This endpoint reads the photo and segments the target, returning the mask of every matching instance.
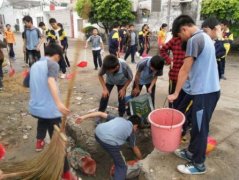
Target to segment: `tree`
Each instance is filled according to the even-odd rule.
[[[131,10],[132,10],[132,5],[130,1],[128,0],[79,0],[77,1],[76,10],[78,14],[78,15],[85,19],[88,19],[90,23],[96,23],[101,27],[105,29],[106,33],[108,33],[113,24],[116,23],[123,24],[132,22],[135,18]]]
[[[232,27],[231,28],[234,33],[238,35],[239,31],[238,32],[239,18],[239,0],[203,0],[202,3],[202,8],[201,12],[203,17],[214,16],[215,16],[220,20],[227,20],[231,23]]]

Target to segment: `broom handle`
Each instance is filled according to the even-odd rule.
[[[80,47],[78,50],[79,44],[77,43],[75,47],[74,62],[72,67],[72,71],[71,71],[73,75],[73,77],[69,80],[67,94],[65,102],[66,109],[67,107],[69,110],[70,105],[70,101],[73,90],[73,88],[76,76],[77,68],[77,63],[79,55],[79,51]],[[65,115],[62,117],[62,121],[60,129],[62,133],[63,132],[65,131],[66,121],[67,123],[67,118]]]

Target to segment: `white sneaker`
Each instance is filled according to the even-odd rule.
[[[66,78],[66,74],[61,74],[60,77],[61,79],[65,79]]]
[[[139,52],[136,52],[136,57],[140,57],[140,56]]]

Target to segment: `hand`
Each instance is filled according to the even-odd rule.
[[[70,111],[68,108],[67,109],[63,103],[58,103],[60,104],[57,104],[58,109],[62,114],[66,116],[69,115]]]
[[[26,48],[24,46],[23,48],[23,53],[27,52],[26,51]]]
[[[122,88],[119,92],[119,96],[122,100],[125,96],[126,94],[126,89],[124,88]]]
[[[102,96],[105,98],[109,96],[109,91],[107,89],[103,89]]]
[[[137,96],[140,92],[140,89],[137,87],[133,89],[132,94],[133,96]]]
[[[178,98],[178,94],[174,93],[175,94],[168,95],[168,101],[171,103]]]
[[[83,123],[81,122],[85,119],[82,117],[78,117],[75,122],[77,124]]]
[[[148,89],[148,93],[150,93],[151,95],[152,91],[152,87],[149,87]]]
[[[37,45],[36,51],[40,51],[40,47],[38,46]]]

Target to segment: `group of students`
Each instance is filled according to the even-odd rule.
[[[54,43],[59,45],[63,50],[63,57],[62,55],[60,62],[59,60],[60,69],[62,73],[60,78],[65,78],[66,76],[66,68],[70,66],[70,63],[68,59],[67,54],[68,42],[66,34],[61,23],[57,23],[56,19],[52,18],[49,21],[50,26],[51,24],[52,29],[47,29],[47,28],[44,22],[40,22],[39,25],[39,29],[33,25],[33,21],[31,17],[30,16],[26,16],[22,19],[25,25],[25,29],[22,35],[24,41],[24,45],[23,49],[25,57],[25,62],[31,67],[33,63],[34,63],[39,60],[41,56],[40,49],[41,46],[44,45],[44,51],[46,50],[46,46],[47,46]]]
[[[140,125],[141,118],[137,115],[133,115],[126,119],[124,118],[125,112],[125,99],[126,91],[132,81],[133,83],[131,94],[134,97],[139,95],[143,85],[150,94],[155,105],[155,89],[158,76],[161,76],[163,72],[164,62],[171,66],[169,74],[170,79],[168,100],[170,101],[172,107],[178,109],[183,112],[190,121],[191,125],[191,140],[188,148],[174,151],[177,156],[190,162],[176,167],[179,171],[186,174],[202,174],[206,172],[205,159],[205,155],[210,122],[212,115],[220,96],[220,87],[218,75],[218,67],[216,57],[216,51],[213,40],[220,40],[221,28],[220,23],[214,18],[209,18],[202,24],[202,31],[197,27],[191,17],[185,15],[181,15],[174,20],[172,29],[173,37],[168,43],[162,45],[160,52],[161,56],[157,55],[143,59],[137,65],[137,70],[135,76],[127,63],[117,57],[118,47],[117,50],[109,46],[110,51],[110,55],[105,56],[98,74],[99,80],[103,90],[98,112],[82,116],[76,120],[77,125],[87,118],[99,116],[107,120],[96,127],[95,136],[97,141],[110,155],[113,158],[115,166],[114,180],[122,180],[126,178],[127,167],[121,152],[121,146],[128,141],[138,159],[142,158],[141,152],[136,145],[136,135],[135,133]],[[47,130],[52,137],[54,123],[59,126],[62,115],[67,115],[71,112],[65,106],[60,98],[59,89],[57,85],[57,81],[59,69],[59,62],[61,61],[64,51],[63,33],[57,24],[54,29],[55,22],[54,18],[51,22],[53,29],[50,35],[48,29],[44,29],[50,41],[59,42],[46,44],[45,51],[45,56],[33,64],[30,70],[30,92],[29,111],[34,117],[38,119],[37,126],[37,134],[36,151],[41,151],[44,147],[46,134]],[[27,26],[33,22],[26,18],[23,21],[29,30],[25,32],[26,45],[25,49],[28,51],[37,51],[41,40],[28,42],[30,37],[36,36],[36,39],[42,39],[38,35],[38,31],[32,26]],[[119,117],[113,117],[105,113],[111,91],[117,85],[119,102],[118,109]],[[99,57],[99,49],[95,46],[101,43],[103,48],[102,40],[97,35],[97,29],[95,29],[93,36],[88,39],[87,42],[91,41],[93,45],[93,55]],[[65,159],[63,179],[76,179],[70,172],[70,169],[66,157]],[[113,30],[111,42],[115,45],[113,37],[118,37]],[[136,33],[130,36],[131,40],[136,42]],[[173,54],[173,59],[167,54],[171,50]],[[144,27],[145,34],[148,34],[148,30]],[[133,26],[131,26],[132,32],[134,32]],[[146,49],[150,47],[145,46]]]

